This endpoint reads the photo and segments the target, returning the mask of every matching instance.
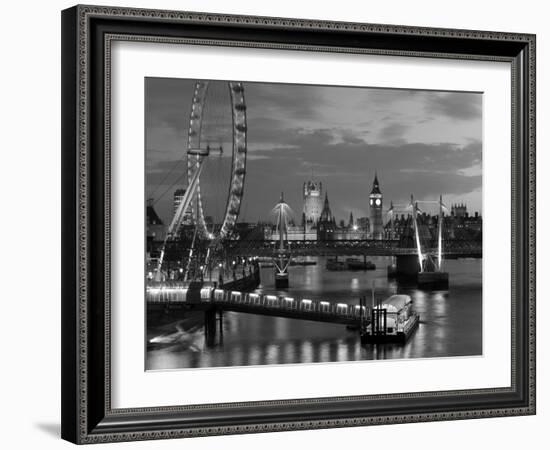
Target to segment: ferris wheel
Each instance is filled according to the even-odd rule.
[[[194,86],[189,122],[187,150],[187,166],[188,186],[172,218],[158,260],[155,281],[162,280],[162,267],[167,241],[175,237],[182,223],[186,221],[189,210],[195,229],[189,260],[190,262],[196,235],[214,242],[214,246],[231,233],[237,220],[243,195],[246,169],[247,132],[246,107],[243,82],[197,81]]]
[[[243,82],[197,81],[194,88],[189,123],[187,157],[187,172],[189,183],[196,178],[195,195],[190,204],[194,221],[199,233],[208,239],[217,240],[227,237],[235,225],[242,201],[246,167],[247,143],[247,128],[246,107]]]

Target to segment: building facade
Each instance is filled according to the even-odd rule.
[[[331,211],[328,198],[328,194],[325,194],[325,198],[323,207],[317,226],[317,239],[323,241],[330,240],[334,240],[336,229],[336,221]]]
[[[465,217],[468,215],[467,208],[466,204],[460,203],[462,204],[455,204],[451,205],[451,216],[458,217]]]
[[[304,183],[303,188],[303,225],[306,233],[309,233],[316,228],[317,223],[320,219],[323,208],[323,202],[322,195],[323,191],[321,182],[315,182],[310,180]]]

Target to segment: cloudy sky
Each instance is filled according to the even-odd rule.
[[[328,194],[332,210],[338,219],[347,219],[351,210],[355,217],[368,216],[368,197],[376,170],[387,207],[392,199],[397,204],[405,203],[412,193],[417,199],[436,200],[442,193],[444,203],[465,202],[470,212],[481,211],[482,117],[482,93],[472,93],[256,83],[245,83],[248,130],[248,152],[246,181],[240,221],[267,220],[282,191],[299,220],[302,214],[302,183],[311,178],[321,182]],[[185,185],[185,157],[189,116],[194,80],[147,78],[145,83],[147,196],[155,199],[155,208],[166,222],[171,217],[173,190]],[[208,199],[207,212],[217,217],[223,209],[229,178],[230,138],[218,137],[224,148],[224,153],[209,160],[201,186]],[[229,99],[223,97],[227,85],[218,82],[210,85],[213,106],[217,101],[226,110],[211,108],[210,131],[218,122],[221,135],[227,134],[229,127],[221,125],[230,121]]]

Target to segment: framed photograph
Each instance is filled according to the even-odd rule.
[[[535,35],[91,6],[76,6],[62,12],[62,437],[76,444],[535,414]]]

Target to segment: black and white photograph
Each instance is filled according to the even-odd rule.
[[[105,449],[348,450],[376,447],[416,450],[544,450],[550,418],[550,389],[537,380],[548,378],[550,329],[545,323],[550,303],[543,298],[545,274],[550,273],[549,209],[543,193],[550,192],[550,136],[546,124],[550,116],[550,31],[546,3],[465,0],[454,4],[433,0],[374,2],[318,2],[234,0],[109,0],[97,4],[34,0],[6,3],[2,31],[3,195],[2,426],[1,449],[61,450],[92,444]]]
[[[482,252],[483,207],[482,202],[482,92],[444,91],[211,80],[145,78],[145,140],[146,294],[146,370],[344,362],[352,361],[446,357],[473,357],[483,355]]]

